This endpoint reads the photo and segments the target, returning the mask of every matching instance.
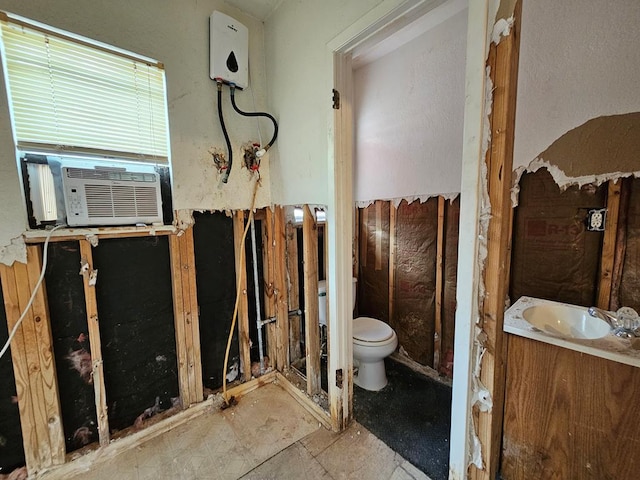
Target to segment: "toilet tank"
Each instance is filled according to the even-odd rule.
[[[327,325],[327,305],[326,298],[327,300],[326,291],[326,280],[322,280],[318,282],[318,292],[319,324],[322,325]]]

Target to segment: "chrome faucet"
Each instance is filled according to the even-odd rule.
[[[610,325],[612,329],[616,330],[619,326],[617,318],[607,311],[594,306],[588,307],[588,314],[595,318],[599,318],[605,321]]]
[[[593,306],[588,308],[588,314],[593,317],[605,320],[612,328],[614,330],[614,334],[619,337],[624,338],[640,337],[640,327],[637,322],[637,313],[635,318],[625,318],[628,317],[621,313],[622,309],[616,312],[622,316],[620,318],[615,316],[610,312]]]

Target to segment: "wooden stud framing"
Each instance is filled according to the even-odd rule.
[[[320,380],[321,373],[320,368],[320,351],[318,297],[318,248],[317,227],[315,218],[307,204],[303,209],[303,241],[304,275],[305,315],[306,374],[307,380],[307,394],[312,395],[319,393],[321,387]]]
[[[240,255],[243,250],[242,239],[245,227],[244,211],[235,211],[233,217],[234,239],[235,265],[236,275],[236,286],[241,292],[238,308],[237,318],[239,345],[240,356],[243,366],[243,378],[245,382],[251,379],[250,337],[248,308],[247,285],[246,262],[247,255]]]
[[[439,371],[440,365],[440,360],[442,357],[442,311],[444,272],[444,261],[443,263],[445,237],[444,233],[445,213],[445,207],[446,201],[443,196],[438,196],[437,232],[436,263],[435,307],[434,349],[433,367],[435,371]]]
[[[612,280],[612,276],[614,265],[618,220],[620,203],[621,183],[622,182],[611,180],[608,182],[607,209],[605,229],[603,239],[601,263],[599,278],[597,307],[607,310],[610,308],[610,303]]]
[[[361,221],[360,209],[356,206],[354,209],[354,228],[353,233],[354,231],[353,248],[353,267],[352,274],[354,278],[359,278],[360,252],[360,219]]]
[[[93,382],[99,442],[101,446],[109,445],[110,439],[104,373],[99,324],[95,286],[95,278],[92,282],[93,267],[92,246],[88,240],[79,240],[83,278],[84,292],[92,365],[92,378]]]
[[[16,383],[26,463],[30,475],[35,474],[43,468],[65,463],[65,443],[60,408],[48,308],[44,282],[36,293],[33,304],[26,314],[11,344],[11,352]],[[7,317],[8,330],[12,330],[27,305],[32,292],[36,285],[42,269],[42,256],[41,247],[37,245],[27,246],[27,265],[16,262],[10,267],[0,264],[0,273]]]
[[[289,309],[286,266],[286,246],[285,217],[283,208],[279,206],[275,206],[273,216],[274,226],[273,231],[274,281],[274,294],[276,322],[276,353],[275,364],[278,371],[283,371],[289,369],[289,318],[288,313]]]
[[[299,278],[298,255],[297,228],[289,221],[286,226],[286,245],[287,265],[289,310],[297,310],[300,308],[299,297]],[[295,362],[301,358],[301,315],[292,315],[290,318],[289,329],[290,361]]]
[[[396,271],[396,220],[397,210],[393,203],[394,202],[389,202],[389,226],[390,230],[389,235],[389,297],[388,302],[389,306],[388,317],[389,323],[393,325],[394,305],[395,293]]]
[[[170,246],[174,308],[174,319],[175,323],[179,386],[183,407],[187,407],[203,400],[203,388],[198,309],[196,283],[193,228],[185,230],[181,236],[174,235],[170,236]]]
[[[276,297],[274,292],[275,288],[274,233],[274,216],[273,211],[269,208],[264,208],[265,218],[262,223],[263,245],[263,268],[264,284],[265,306],[264,319],[268,318],[272,318],[276,316]],[[272,322],[265,326],[267,346],[267,354],[269,358],[269,365],[275,367],[277,354],[277,342],[276,323]]]
[[[506,345],[503,329],[504,309],[507,292],[507,281],[505,277],[509,261],[510,229],[512,211],[510,197],[513,152],[521,9],[521,2],[517,1],[515,9],[513,27],[510,35],[503,38],[498,45],[491,44],[488,62],[494,89],[491,123],[492,142],[486,158],[488,174],[488,191],[491,209],[487,241],[487,256],[484,269],[485,295],[481,309],[482,329],[487,338],[483,345],[486,350],[481,361],[480,380],[487,389],[492,400],[492,408],[487,411],[474,411],[477,433],[481,443],[482,455],[485,464],[483,470],[471,465],[470,475],[472,479],[490,480],[496,477],[498,473],[501,448],[505,378]]]
[[[609,309],[614,311],[621,307],[619,296],[619,292],[622,279],[622,273],[624,260],[626,253],[627,234],[626,229],[628,221],[629,208],[631,192],[631,178],[625,178],[621,180],[621,185],[618,214],[617,230],[616,237],[614,259],[612,274],[611,289]]]
[[[382,205],[383,201],[377,200],[375,203],[375,270],[382,270]]]
[[[368,213],[369,207],[361,208],[360,224],[357,226],[360,232],[359,239],[359,244],[360,256],[359,254],[360,262],[362,267],[367,267],[368,241]]]

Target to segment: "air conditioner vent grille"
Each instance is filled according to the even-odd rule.
[[[114,217],[118,218],[127,217],[141,217],[156,216],[159,210],[156,193],[156,188],[135,186],[85,184],[85,189],[88,214],[89,218],[104,217]]]
[[[148,172],[130,172],[123,169],[88,169],[84,168],[68,167],[66,171],[67,178],[89,180],[119,181],[124,182],[143,182],[152,183],[156,181],[156,175]]]

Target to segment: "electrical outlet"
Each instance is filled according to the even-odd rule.
[[[587,218],[587,231],[597,231],[601,232],[605,230],[606,208],[599,209],[592,209],[588,211]]]

